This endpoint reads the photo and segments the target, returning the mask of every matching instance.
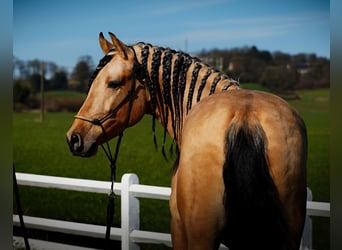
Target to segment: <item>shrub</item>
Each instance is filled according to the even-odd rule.
[[[31,93],[31,88],[29,84],[25,82],[18,80],[16,81],[14,81],[13,92],[13,99],[14,103],[25,103],[28,99]]]
[[[45,102],[45,107],[46,111],[51,112],[77,112],[81,106],[83,102],[84,99],[82,98],[69,98],[65,97],[55,98],[49,97],[51,98],[47,98]]]
[[[296,70],[291,68],[288,68],[284,66],[270,66],[266,67],[261,76],[259,80],[259,83],[263,86],[267,87],[272,90],[275,91],[293,90],[295,85],[296,85],[298,78],[298,74]]]

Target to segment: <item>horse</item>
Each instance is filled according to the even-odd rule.
[[[242,89],[237,81],[186,53],[141,42],[128,46],[109,31],[110,41],[105,39],[101,31],[99,38],[99,42],[104,55],[90,79],[88,94],[67,133],[67,143],[73,155],[84,157],[95,155],[99,146],[111,139],[122,134],[124,130],[139,122],[145,114],[152,115],[152,131],[155,132],[155,120],[159,121],[164,128],[166,133],[170,135],[179,150],[171,182],[171,194],[169,203],[171,214],[171,236],[173,249],[217,249],[222,242],[230,249],[299,249],[306,213],[306,180],[307,136],[304,121],[288,103],[276,95],[259,91]]]

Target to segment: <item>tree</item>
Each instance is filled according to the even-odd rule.
[[[309,57],[309,61],[307,65],[307,71],[304,73],[300,74],[300,78],[296,88],[301,89],[323,88],[325,88],[329,87],[330,83],[330,61],[324,58],[317,58],[316,56],[312,55]]]
[[[274,91],[280,91],[293,90],[297,82],[298,78],[298,74],[296,70],[291,68],[288,68],[284,66],[267,66],[259,79],[259,83],[264,86],[265,86]]]
[[[74,68],[72,74],[72,78],[78,82],[78,88],[76,88],[80,91],[86,91],[88,87],[88,85],[89,79],[93,71],[93,64],[91,56],[83,56],[81,57],[80,57],[78,62]]]
[[[273,54],[273,60],[275,65],[290,65],[292,64],[291,55],[289,54],[278,51],[274,53]]]
[[[307,58],[308,58],[307,54],[302,53],[298,53],[300,54],[297,54],[293,56],[292,57],[293,64],[296,68],[297,67],[303,64],[307,63]]]
[[[25,103],[30,95],[31,91],[31,89],[29,85],[19,80],[15,80],[14,82],[13,91],[13,100],[16,104],[16,102],[22,103]]]
[[[53,78],[54,74],[59,71],[60,71],[60,70],[56,63],[52,62],[44,62],[44,67],[46,74],[49,79]]]
[[[29,74],[32,76],[34,74],[39,74],[41,69],[41,61],[37,59],[32,60],[28,61],[26,66],[27,66]]]
[[[54,90],[64,90],[68,88],[68,81],[67,74],[64,70],[60,70],[56,72],[55,72],[51,80],[50,79],[50,84],[49,89]]]
[[[41,74],[37,73],[35,73],[30,76],[30,81],[32,88],[33,92],[39,92],[40,90],[41,78]],[[44,82],[45,84],[45,81]]]
[[[26,62],[14,56],[13,59],[13,78],[15,79],[28,80],[30,75]]]

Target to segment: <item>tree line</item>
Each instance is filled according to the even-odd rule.
[[[55,62],[42,61],[37,59],[25,61],[21,60],[14,56],[13,59],[13,78],[15,83],[21,83],[25,82],[30,84],[33,91],[38,91],[39,89],[41,74],[43,74],[45,86],[47,90],[65,90],[67,89],[79,91],[84,91],[86,83],[94,69],[94,64],[91,56],[87,55],[80,57],[77,63],[70,74],[67,69],[59,66]]]
[[[231,49],[221,49],[203,50],[195,55],[205,62],[213,66],[242,83],[257,83],[266,87],[272,91],[279,92],[293,91],[297,89],[326,88],[330,86],[330,59],[316,56],[316,54],[309,54],[301,53],[292,55],[278,51],[273,53],[265,50],[258,50],[256,46]],[[86,91],[88,87],[88,81],[95,67],[92,57],[88,55],[80,56],[70,74],[66,68],[59,66],[53,62],[43,62],[37,59],[25,61],[13,56],[14,102],[26,102],[29,97],[40,91],[41,80],[43,75],[45,90],[70,90],[82,92]]]
[[[313,53],[309,54],[301,53],[293,55],[278,51],[272,53],[265,50],[259,50],[254,46],[225,50],[214,49],[208,51],[202,50],[197,56],[222,71],[243,83],[258,83],[276,92],[292,91],[298,89],[327,88],[330,86],[330,59],[323,57],[319,57]]]
[[[81,92],[85,92],[88,87],[88,82],[91,75],[94,70],[94,65],[92,57],[88,55],[84,55],[79,57],[78,61],[70,74],[66,68],[58,66],[55,62],[43,61],[37,59],[25,61],[13,56],[13,98],[15,103],[26,103],[33,99],[35,95],[39,92],[42,79],[43,79],[45,91],[60,90],[69,90]]]

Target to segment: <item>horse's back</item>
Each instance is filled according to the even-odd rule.
[[[174,178],[173,188],[178,195],[177,200],[182,214],[180,216],[184,218],[187,224],[196,223],[190,230],[195,227],[200,227],[199,223],[208,228],[212,225],[211,230],[223,230],[225,214],[223,200],[225,190],[222,171],[225,160],[226,135],[231,124],[258,124],[263,129],[265,136],[265,143],[269,172],[277,189],[281,203],[285,207],[284,214],[293,236],[298,238],[301,233],[305,215],[306,185],[306,133],[304,123],[297,113],[285,101],[278,97],[264,92],[244,90],[240,89],[222,92],[203,98],[189,113],[184,122],[181,144],[181,151],[178,169]],[[203,213],[202,217],[196,217],[196,212]],[[217,241],[220,236],[214,234],[212,237]]]

